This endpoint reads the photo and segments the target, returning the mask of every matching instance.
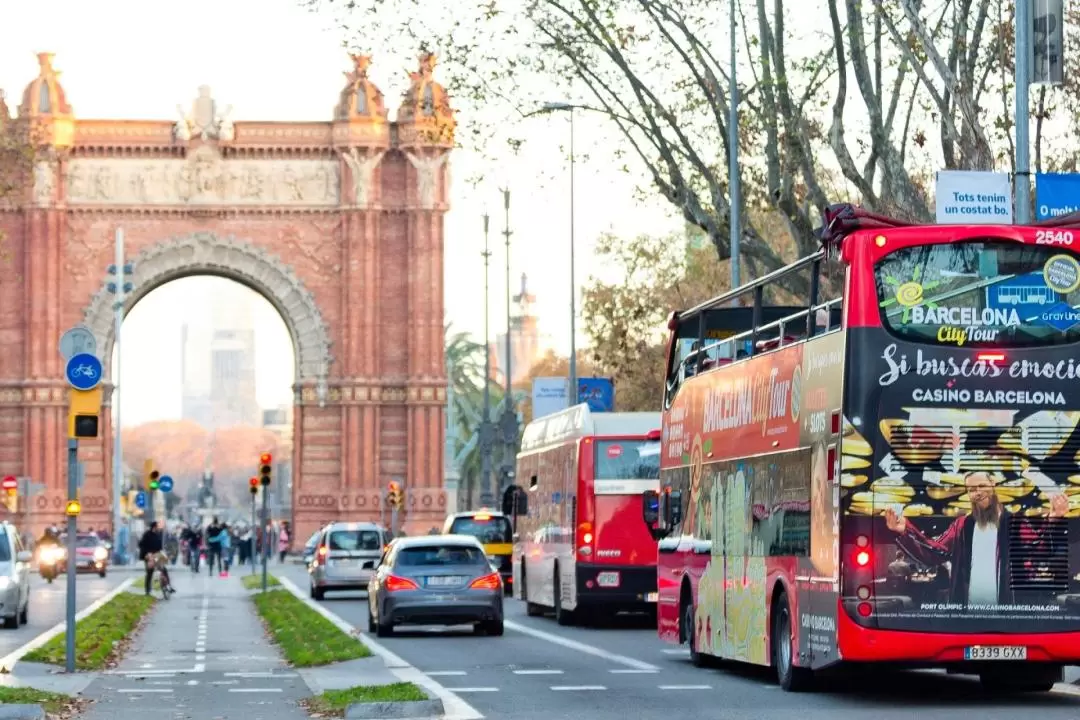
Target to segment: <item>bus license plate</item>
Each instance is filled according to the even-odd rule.
[[[602,572],[597,575],[597,583],[599,587],[609,588],[618,587],[620,583],[620,577],[619,572],[615,571],[616,572]]]
[[[648,593],[646,597],[646,601],[650,603],[654,603],[658,602],[658,593],[653,591],[652,593]]]
[[[1027,648],[1023,646],[971,646],[965,648],[965,660],[1027,660]]]

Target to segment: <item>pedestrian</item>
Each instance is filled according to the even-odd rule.
[[[146,595],[150,596],[152,589],[152,581],[155,570],[155,556],[162,551],[164,542],[158,522],[154,521],[140,539],[139,544],[139,556],[145,563],[146,570],[144,587]]]
[[[284,563],[291,546],[291,530],[287,521],[283,521],[279,532],[278,543],[279,563]]]
[[[231,533],[227,524],[223,524],[218,536],[220,540],[219,545],[220,550],[219,561],[220,577],[228,577],[229,569],[231,564],[232,542]]]
[[[221,528],[218,518],[213,516],[210,526],[206,529],[205,541],[207,549],[207,558],[208,572],[213,576],[216,558],[218,570],[221,570]]]

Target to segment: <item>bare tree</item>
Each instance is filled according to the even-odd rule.
[[[0,220],[3,209],[19,204],[28,192],[32,176],[32,170],[37,154],[33,125],[24,118],[12,118],[2,91],[0,91]],[[3,224],[0,222],[0,261],[11,262],[11,253],[7,245]]]

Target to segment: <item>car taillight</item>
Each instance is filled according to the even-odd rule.
[[[491,573],[475,580],[469,585],[469,589],[498,590],[501,586],[501,581],[499,573]]]
[[[392,575],[386,577],[385,585],[385,589],[389,592],[412,590],[418,589],[418,585],[410,579]]]
[[[326,557],[328,553],[328,548],[325,546],[320,546],[317,551],[315,559],[315,564],[320,564],[325,561]]]

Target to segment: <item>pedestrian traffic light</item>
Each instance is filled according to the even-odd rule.
[[[70,389],[69,394],[69,415],[68,420],[69,438],[75,439],[86,438],[98,438],[100,428],[100,416],[103,389],[99,386],[91,390],[84,390]]]
[[[147,489],[152,490],[158,489],[158,480],[161,474],[155,469],[155,465],[153,459],[148,459],[144,461],[144,468],[145,482]]]
[[[272,457],[270,453],[263,453],[260,457],[259,478],[259,482],[263,487],[271,485],[272,461]]]
[[[250,491],[251,495],[256,495],[258,491],[259,483],[259,479],[255,477],[251,477],[249,481]]]
[[[388,486],[387,499],[389,505],[393,508],[400,508],[403,503],[403,494],[399,483],[395,481],[391,481]]]

